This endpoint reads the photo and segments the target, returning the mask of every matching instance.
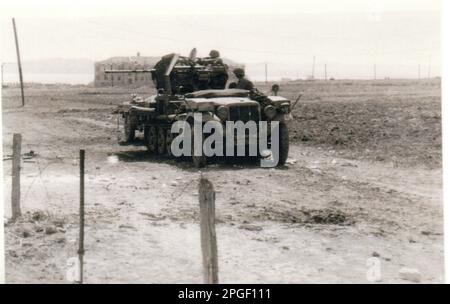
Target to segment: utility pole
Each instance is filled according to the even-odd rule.
[[[325,64],[324,67],[324,79],[326,82],[327,78],[327,64]]]
[[[315,77],[315,61],[316,57],[314,56],[313,57],[312,75],[312,79],[316,78]]]
[[[16,50],[18,65],[19,74],[21,90],[22,106],[26,105],[25,104],[24,92],[23,81],[22,70],[20,56],[19,45],[18,40],[16,27],[15,20],[13,17],[12,20],[14,33]]]
[[[266,61],[265,66],[265,83],[269,82],[268,81],[268,66]]]

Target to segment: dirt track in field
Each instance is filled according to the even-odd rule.
[[[34,88],[27,90],[29,105],[19,109],[18,89],[6,89],[3,93],[3,150],[9,155],[13,133],[23,133],[23,152],[34,151],[39,155],[23,163],[22,186],[23,209],[26,213],[22,221],[6,225],[6,269],[8,282],[66,282],[67,259],[76,256],[78,192],[78,150],[83,147],[87,152],[86,203],[86,282],[200,283],[202,279],[198,216],[197,184],[201,173],[209,178],[217,189],[216,202],[220,281],[247,283],[367,282],[367,259],[374,256],[381,260],[382,282],[403,282],[397,274],[401,267],[417,268],[422,273],[422,282],[443,282],[442,189],[442,173],[440,167],[440,130],[436,125],[436,117],[440,117],[440,94],[435,83],[391,84],[394,96],[408,96],[402,100],[382,98],[387,89],[370,83],[353,81],[353,85],[335,84],[306,83],[285,86],[285,95],[293,95],[297,89],[304,91],[301,106],[294,112],[296,119],[291,126],[291,147],[289,164],[285,168],[263,169],[256,163],[213,163],[200,172],[187,163],[148,155],[142,146],[121,146],[117,144],[116,121],[110,110],[131,91],[74,87],[57,91],[51,88]],[[353,131],[354,142],[346,136],[344,141],[332,142],[347,133],[350,124],[339,118],[344,104],[357,121],[374,119],[385,131],[386,144],[375,145],[370,139],[361,140],[371,128],[360,127]],[[5,212],[9,217],[10,161],[4,160],[4,190]],[[383,110],[395,110],[410,117],[393,122]],[[414,127],[420,129],[418,144],[406,149],[414,139]],[[355,105],[357,92],[364,98],[366,107]],[[373,106],[371,98],[378,104],[377,111],[363,110]],[[378,142],[380,134],[378,129],[372,135]],[[337,129],[329,125],[334,115]],[[334,114],[326,112],[323,108],[333,108]],[[322,99],[316,103],[314,93]],[[403,130],[408,123],[412,130]],[[45,233],[55,227],[55,233]],[[424,145],[433,141],[436,146]],[[318,131],[329,128],[332,132]]]

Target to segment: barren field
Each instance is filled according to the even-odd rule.
[[[291,147],[288,165],[282,168],[262,169],[255,163],[213,163],[200,172],[187,163],[148,155],[142,145],[120,146],[117,142],[117,119],[111,112],[115,105],[129,98],[134,89],[46,86],[26,88],[27,106],[20,108],[20,91],[16,88],[3,88],[4,201],[6,217],[10,216],[11,161],[6,156],[11,153],[12,133],[22,133],[22,153],[34,152],[33,157],[25,157],[22,166],[22,220],[5,224],[6,252],[6,282],[65,283],[69,257],[76,257],[78,230],[78,150],[86,148],[86,227],[85,282],[90,283],[202,283],[197,186],[201,173],[215,185],[219,263],[219,281],[225,283],[367,283],[368,259],[375,256],[381,261],[381,283],[406,282],[399,277],[399,270],[404,267],[417,269],[421,274],[421,282],[444,282],[441,147],[441,109],[440,80],[409,81],[405,80],[342,81],[282,83],[280,95],[294,99],[297,93],[303,93],[290,124]],[[139,88],[144,96],[154,93]],[[270,85],[259,84],[264,92]]]

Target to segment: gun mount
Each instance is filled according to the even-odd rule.
[[[220,61],[216,63],[205,63],[197,59],[189,57],[184,57],[177,54],[171,54],[163,56],[153,69],[145,70],[106,70],[105,73],[150,73],[155,86],[159,92],[169,95],[190,93],[195,91],[209,89],[225,89],[228,78],[228,67]]]

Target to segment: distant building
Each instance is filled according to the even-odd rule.
[[[96,87],[109,86],[137,86],[152,85],[151,73],[126,73],[128,72],[120,73],[104,73],[108,70],[133,70],[152,69],[156,63],[160,60],[160,57],[151,57],[141,56],[138,52],[136,56],[124,57],[114,57],[101,61],[95,63],[95,75],[94,84]]]

